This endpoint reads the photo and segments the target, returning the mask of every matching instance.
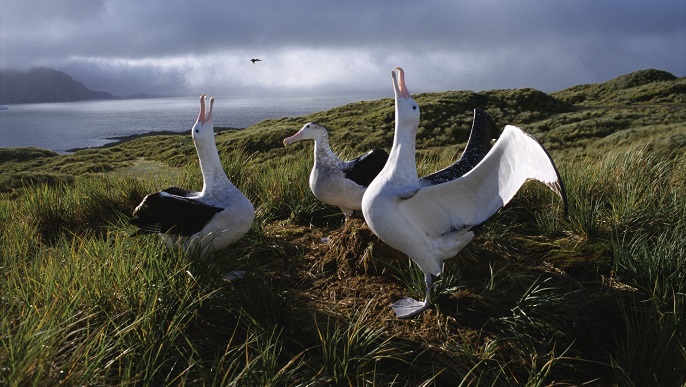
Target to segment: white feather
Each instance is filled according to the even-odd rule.
[[[403,215],[418,228],[431,235],[437,236],[468,226],[477,225],[485,221],[511,200],[527,180],[536,180],[557,187],[558,175],[554,165],[547,153],[534,138],[517,127],[508,125],[492,149],[476,167],[462,177],[452,181],[419,189],[412,197],[399,201],[399,208]],[[559,187],[556,192],[560,195]]]
[[[441,273],[443,260],[453,257],[471,241],[474,235],[470,228],[485,221],[511,200],[525,182],[532,179],[545,183],[566,201],[561,182],[554,163],[545,150],[534,138],[515,126],[507,126],[489,153],[471,170],[462,176],[446,182],[428,185],[417,177],[415,156],[416,136],[420,116],[419,109],[406,87],[402,69],[396,68],[392,73],[394,82],[396,119],[394,141],[388,161],[381,172],[370,185],[363,196],[362,209],[365,220],[373,232],[388,245],[408,255],[424,272],[426,284],[426,296],[423,302],[405,298],[392,306],[398,317],[409,317],[425,309],[428,305],[432,279]]]

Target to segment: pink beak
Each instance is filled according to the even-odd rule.
[[[285,138],[283,141],[284,146],[287,146],[294,142],[302,140],[303,135],[302,133],[302,129],[292,136]]]
[[[199,115],[197,121],[203,124],[208,121],[212,119],[212,111],[213,109],[214,97],[210,97],[210,106],[209,111],[206,112],[205,99],[207,96],[207,94],[205,94],[200,97],[200,103],[201,107]]]
[[[396,94],[401,96],[407,99],[411,99],[411,96],[408,90],[404,80],[404,72],[402,68],[397,67],[392,71],[392,75],[394,83]]]

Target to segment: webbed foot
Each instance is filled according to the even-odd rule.
[[[396,314],[397,318],[407,318],[415,315],[428,308],[429,304],[427,301],[418,301],[412,298],[406,297],[391,305]]]

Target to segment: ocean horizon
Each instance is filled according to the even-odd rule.
[[[124,138],[158,132],[179,132],[189,131],[196,120],[199,110],[199,97],[161,97],[133,99],[94,100],[70,102],[9,105],[9,109],[0,111],[0,148],[15,147],[33,147],[51,150],[60,153],[69,153],[78,149],[104,146]],[[359,101],[380,99],[393,96],[373,95],[351,95],[347,96],[308,97],[265,96],[235,97],[215,97],[213,121],[215,127],[243,129],[264,120],[286,117],[297,117]]]

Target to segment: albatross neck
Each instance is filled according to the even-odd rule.
[[[209,141],[200,141],[196,142],[196,148],[198,155],[203,178],[203,186],[202,195],[210,194],[218,188],[221,187],[229,187],[233,186],[230,182],[223,169],[214,140]]]
[[[392,168],[386,172],[398,178],[406,179],[410,182],[418,180],[416,165],[416,151],[415,147],[416,139],[416,130],[409,125],[404,125],[403,123],[396,120],[394,139],[391,151],[389,155],[389,159],[385,168]]]
[[[326,163],[332,165],[336,165],[342,162],[338,157],[331,149],[329,143],[329,137],[328,133],[324,132],[320,132],[314,140],[314,162],[316,166],[318,160]]]

